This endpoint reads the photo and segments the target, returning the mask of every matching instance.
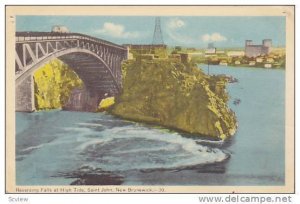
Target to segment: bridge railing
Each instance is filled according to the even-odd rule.
[[[45,32],[16,32],[16,37],[15,35],[16,43],[22,43],[30,41],[38,41],[57,40],[63,40],[67,39],[80,40],[86,40],[91,41],[102,44],[108,46],[120,49],[125,51],[128,49],[124,47],[113,43],[112,43],[108,41],[97,38],[82,34],[78,33],[63,33]]]
[[[31,41],[48,40],[52,40],[69,39],[76,39],[79,37],[75,36],[16,36],[16,42],[22,42]]]

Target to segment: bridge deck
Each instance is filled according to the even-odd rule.
[[[79,33],[67,33],[49,32],[17,32],[15,33],[16,39],[16,43],[20,42],[29,41],[49,40],[66,39],[76,39],[85,40],[83,39],[95,41],[99,43],[118,48],[123,50],[127,50],[127,48],[123,46],[117,44],[101,39],[87,35]]]

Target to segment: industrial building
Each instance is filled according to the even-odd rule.
[[[214,47],[214,43],[208,43],[208,46],[205,52],[205,54],[216,54],[216,48]]]
[[[270,39],[265,39],[262,41],[262,45],[254,45],[252,40],[246,40],[245,43],[245,56],[250,57],[255,57],[263,55],[266,55],[270,53],[271,52],[272,44],[272,40]]]

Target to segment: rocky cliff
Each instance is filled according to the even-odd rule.
[[[35,98],[36,109],[39,110],[52,109],[61,108],[68,100],[70,96],[72,90],[76,87],[82,87],[83,83],[79,77],[77,76],[75,72],[70,69],[67,65],[62,62],[58,60],[52,60],[47,64],[39,69],[34,73]]]
[[[206,75],[194,65],[177,62],[173,62],[169,60],[132,60],[124,63],[122,68],[123,76],[123,91],[121,95],[116,98],[116,103],[110,110],[111,113],[127,119],[157,124],[195,134],[211,137],[215,139],[225,139],[234,134],[237,127],[237,123],[235,115],[228,107],[226,103],[228,99],[225,89],[226,83],[226,79],[219,77],[213,77]]]

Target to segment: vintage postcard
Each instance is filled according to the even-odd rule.
[[[295,180],[294,169],[294,6],[6,6],[6,193],[293,193]]]

